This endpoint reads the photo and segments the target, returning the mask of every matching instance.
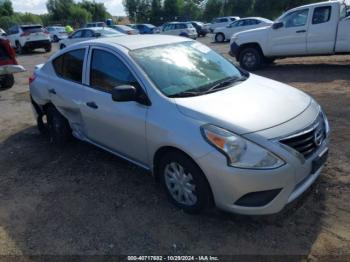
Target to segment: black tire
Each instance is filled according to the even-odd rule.
[[[253,71],[257,70],[261,68],[264,60],[264,58],[261,52],[261,51],[256,48],[252,47],[249,47],[244,49],[240,52],[239,57],[240,66],[243,68],[248,71]]]
[[[64,145],[71,140],[72,135],[72,131],[70,127],[69,123],[67,120],[54,106],[50,105],[46,110],[47,122],[48,131],[50,142],[56,145],[60,146]]]
[[[46,115],[40,115],[39,117],[38,115],[36,122],[37,120],[37,127],[40,133],[41,134],[47,136],[49,132],[48,127],[47,119]]]
[[[63,44],[61,44],[60,47],[60,49],[64,49],[66,46]]]
[[[166,154],[162,158],[159,163],[157,170],[160,181],[169,199],[174,205],[188,213],[192,214],[196,214],[202,212],[208,207],[211,202],[212,197],[210,187],[203,172],[201,170],[193,160],[184,154],[179,152],[174,151]],[[185,183],[195,187],[193,195],[197,198],[194,204],[187,204],[179,202],[171,193],[168,185],[166,184],[172,183],[166,178],[167,174],[166,171],[170,167],[172,163],[176,163],[182,166],[184,171],[187,175],[191,176],[191,180]],[[185,202],[185,198],[183,194],[183,198],[179,197]],[[181,191],[177,191],[179,195]],[[175,188],[175,182],[174,185]]]
[[[51,52],[52,46],[51,44],[49,45],[44,48],[45,50],[45,52]]]
[[[59,40],[57,36],[55,34],[53,37],[53,41],[56,42],[60,41]]]
[[[3,76],[0,78],[0,88],[1,90],[5,90],[10,88],[14,85],[15,81],[14,80],[14,76],[12,74],[8,74]]]
[[[25,54],[24,49],[18,41],[16,41],[16,52],[19,54],[24,54],[24,52]]]
[[[219,43],[223,43],[225,40],[225,35],[222,33],[217,33],[215,36],[215,41]]]
[[[269,58],[265,57],[264,59],[264,63],[267,65],[270,65],[275,63],[275,59],[273,58]]]

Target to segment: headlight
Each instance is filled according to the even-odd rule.
[[[233,133],[226,130],[213,125],[208,125],[201,126],[202,133],[204,137],[208,142],[222,153],[227,157],[228,163],[231,166],[239,168],[260,169],[272,169],[280,167],[286,163],[278,157],[272,153],[254,143],[247,140]]]

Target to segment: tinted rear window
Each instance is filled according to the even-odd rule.
[[[53,65],[56,73],[59,76],[68,80],[69,80],[81,83],[82,81],[83,62],[84,62],[85,49],[77,49],[79,50],[74,50],[66,53],[58,57],[53,61]]]
[[[24,32],[33,33],[39,32],[43,32],[43,30],[42,26],[34,26],[32,27],[21,27],[21,28]]]

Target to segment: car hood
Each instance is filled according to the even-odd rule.
[[[175,102],[180,112],[186,116],[203,122],[216,125],[230,130],[241,135],[268,129],[286,122],[294,118],[303,112],[308,107],[311,102],[311,97],[300,91],[287,85],[268,79],[251,74],[247,80],[222,91],[200,96],[185,98],[175,98]]]
[[[252,29],[242,31],[235,34],[235,36],[241,37],[246,35],[259,34],[266,34],[266,31],[270,29],[272,24]]]

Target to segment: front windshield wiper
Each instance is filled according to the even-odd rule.
[[[208,89],[205,91],[203,92],[206,94],[221,90],[225,89],[229,87],[230,87],[230,85],[234,83],[243,81],[247,80],[247,77],[242,76],[240,77],[234,77],[226,78],[218,82],[213,85]]]
[[[206,88],[200,88],[195,91],[186,91],[171,95],[167,97],[174,98],[191,97],[198,96],[211,93],[222,90],[228,88],[234,83],[244,81],[248,78],[244,76],[240,76],[242,77],[231,77],[218,81],[213,84],[209,85],[209,90],[207,85]]]
[[[167,97],[174,98],[190,97],[198,96],[204,93],[200,92],[192,91],[185,91],[183,92],[178,93],[176,94],[170,95]]]

